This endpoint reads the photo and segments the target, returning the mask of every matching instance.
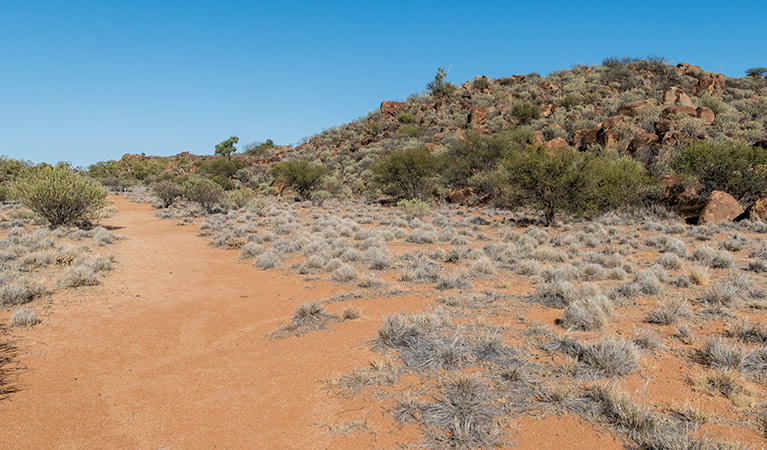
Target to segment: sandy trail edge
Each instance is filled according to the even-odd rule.
[[[347,323],[297,339],[267,340],[264,335],[284,323],[298,304],[331,296],[342,288],[321,283],[318,288],[307,288],[301,277],[274,271],[258,271],[237,259],[237,252],[208,248],[205,240],[195,236],[198,227],[177,227],[173,221],[156,219],[149,205],[131,203],[119,197],[111,197],[120,213],[103,222],[128,238],[109,248],[116,256],[117,268],[98,286],[56,293],[42,324],[34,329],[15,332],[24,367],[16,383],[22,390],[0,404],[0,448],[326,448],[330,437],[320,426],[331,422],[339,407],[317,383],[329,374],[336,374],[367,364],[370,354],[361,342],[384,311],[376,311],[375,317]],[[402,309],[402,302],[393,302],[382,309]]]

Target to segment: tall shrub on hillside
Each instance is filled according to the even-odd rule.
[[[437,160],[426,147],[406,147],[393,151],[379,160],[371,169],[375,177],[375,181],[386,191],[393,195],[412,199],[424,197],[433,183],[436,172]]]
[[[551,225],[559,214],[568,214],[576,216],[586,216],[607,210],[640,203],[653,183],[639,163],[628,158],[613,159],[586,152],[580,152],[570,148],[552,150],[530,149],[511,152],[501,163],[494,175],[495,187],[500,192],[501,200],[509,207],[526,207],[542,212],[545,225]]]
[[[183,191],[179,185],[171,181],[163,180],[152,185],[151,190],[154,195],[160,200],[165,208],[167,208],[174,203],[175,200],[182,195]]]
[[[106,204],[107,191],[102,187],[94,182],[87,180],[67,167],[46,165],[33,168],[18,177],[13,189],[13,195],[17,200],[42,217],[53,227],[74,224],[79,221],[92,219]]]
[[[327,173],[327,169],[322,164],[301,160],[279,162],[269,168],[268,173],[274,177],[277,181],[285,184],[293,188],[298,196],[303,200],[307,200],[313,190],[319,186]]]
[[[695,142],[682,149],[679,154],[672,162],[672,167],[680,174],[691,177],[699,182],[702,187],[698,194],[706,197],[712,190],[719,190],[727,192],[739,201],[749,202],[761,196],[767,195],[767,149],[749,146],[742,143],[727,143]]]

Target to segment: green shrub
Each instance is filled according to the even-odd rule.
[[[538,106],[527,102],[518,102],[513,105],[512,110],[512,115],[518,118],[524,123],[528,123],[532,120],[540,118],[540,110]]]
[[[233,136],[228,139],[220,143],[215,146],[215,154],[218,155],[226,156],[228,160],[231,160],[231,155],[237,151],[235,144],[238,143],[239,139],[237,136]]]
[[[397,116],[397,120],[401,123],[406,124],[410,124],[415,122],[416,118],[412,114],[406,113],[402,113]]]
[[[332,194],[326,190],[318,190],[311,192],[310,197],[309,195],[310,200],[314,206],[321,207],[324,203],[326,201],[332,198]]]
[[[181,187],[172,181],[163,180],[152,185],[151,190],[154,195],[162,202],[164,207],[167,208],[172,205],[176,198],[180,197],[183,193]]]
[[[411,198],[416,198],[424,196],[432,185],[435,174],[436,158],[424,147],[408,147],[398,149],[383,157],[371,168],[375,181],[391,194]]]
[[[693,178],[702,184],[702,188],[698,193],[705,198],[713,190],[725,191],[741,202],[749,202],[759,197],[767,194],[767,150],[740,143],[727,143],[695,142],[682,149],[679,155],[672,162],[672,167],[679,173]]]
[[[236,190],[227,191],[224,195],[224,206],[228,209],[238,210],[246,205],[253,199],[254,195],[254,191],[249,188],[234,189]]]
[[[311,191],[321,184],[327,172],[326,168],[322,164],[300,160],[278,162],[268,169],[268,173],[272,176],[279,182],[284,183],[294,189],[299,197],[304,200],[308,199]]]
[[[425,215],[429,212],[429,206],[427,202],[421,200],[415,199],[401,199],[397,204],[398,209],[408,218],[408,220]]]
[[[420,126],[413,124],[403,124],[397,131],[397,135],[404,137],[412,138],[416,137],[421,134],[422,130]]]
[[[73,224],[78,221],[93,219],[106,203],[107,191],[102,187],[91,181],[84,178],[67,167],[46,165],[33,168],[18,177],[13,189],[13,195],[20,202],[45,219],[53,227]]]
[[[184,197],[190,201],[197,203],[201,207],[208,213],[212,212],[213,208],[221,199],[224,193],[224,189],[218,184],[206,178],[198,176],[191,176],[185,183],[183,187]]]
[[[577,216],[584,216],[611,209],[639,203],[643,200],[652,183],[639,163],[628,158],[613,159],[567,148],[548,150],[539,149],[518,150],[510,153],[501,163],[500,167],[493,175],[495,186],[506,205],[513,207],[528,207],[542,212],[545,223],[551,226],[557,214],[566,213]]]
[[[487,88],[490,86],[490,82],[487,78],[481,77],[482,78],[478,78],[473,81],[473,87],[478,90],[482,90]]]
[[[437,68],[437,73],[432,81],[427,84],[427,88],[433,97],[446,97],[453,93],[456,89],[456,86],[451,83],[444,80],[447,74],[445,70],[441,68]]]
[[[569,110],[580,103],[580,100],[578,96],[574,94],[569,94],[559,100],[559,105]]]
[[[268,139],[264,142],[256,142],[244,145],[245,154],[256,157],[261,158],[265,158],[270,156],[275,146],[273,140]]]
[[[444,184],[451,187],[469,186],[469,179],[476,174],[492,170],[496,168],[499,161],[512,149],[526,146],[532,133],[527,128],[519,128],[509,133],[492,135],[469,133],[466,141],[456,141],[439,159],[438,165]]]
[[[756,67],[754,68],[750,68],[745,71],[746,75],[748,76],[757,78],[762,77],[767,77],[767,68],[765,67]]]
[[[201,163],[199,167],[200,172],[208,175],[212,177],[221,176],[221,177],[230,178],[234,176],[237,172],[239,170],[243,168],[243,163],[239,161],[234,161],[227,159],[217,158],[210,161]]]

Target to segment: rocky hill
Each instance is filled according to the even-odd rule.
[[[553,72],[544,77],[534,73],[495,79],[479,76],[443,96],[432,93],[411,96],[405,102],[383,101],[379,109],[358,120],[325,131],[308,139],[286,155],[318,159],[346,181],[358,180],[380,153],[402,146],[421,145],[437,153],[457,141],[466,140],[469,133],[494,134],[524,126],[533,131],[532,144],[552,148],[570,146],[603,154],[628,154],[643,162],[652,173],[662,176],[667,170],[665,166],[677,147],[692,140],[739,141],[752,145],[767,146],[767,79],[751,76],[732,78],[706,71],[695,65],[683,63],[674,66],[657,59],[636,60],[607,58],[598,66],[579,66]]]

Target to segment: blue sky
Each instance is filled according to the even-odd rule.
[[[606,56],[663,56],[673,62],[688,62],[731,76],[741,76],[748,67],[767,66],[762,23],[767,17],[767,1],[601,2],[462,2],[440,1],[340,2],[130,1],[0,1],[0,154],[41,162],[71,161],[78,166],[120,157],[126,153],[170,155],[186,150],[198,154],[213,153],[214,145],[232,135],[240,136],[240,144],[272,138],[278,144],[295,143],[324,129],[356,119],[377,108],[382,100],[399,100],[422,91],[439,66],[452,66],[448,80],[458,83],[484,73],[491,78],[535,71],[542,74],[577,64],[597,64]]]

